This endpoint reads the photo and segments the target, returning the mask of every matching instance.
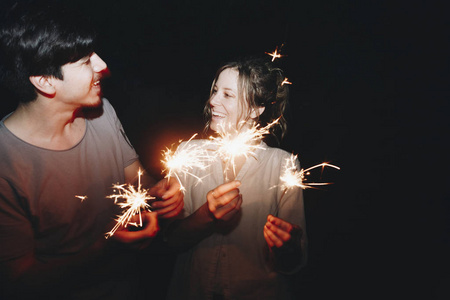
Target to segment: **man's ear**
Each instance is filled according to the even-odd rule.
[[[29,79],[30,81],[37,90],[40,93],[48,97],[52,97],[54,96],[56,92],[54,84],[54,79],[53,77],[38,75],[40,76],[30,76]]]
[[[252,118],[256,118],[258,117],[264,112],[265,108],[265,107],[260,106],[262,107],[253,108],[250,116]]]

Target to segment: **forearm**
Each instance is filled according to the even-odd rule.
[[[188,248],[196,244],[213,233],[215,229],[215,225],[216,221],[211,212],[209,211],[207,203],[206,203],[191,215],[183,219],[176,220],[171,223],[166,231],[165,239],[170,247],[177,248]]]

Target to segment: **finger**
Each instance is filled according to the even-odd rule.
[[[181,193],[181,186],[177,179],[173,178],[170,178],[168,184],[167,181],[165,186],[166,190],[162,196],[162,199],[167,199],[172,197],[178,193]]]
[[[171,218],[179,214],[183,208],[184,206],[184,201],[180,201],[169,207],[159,210],[156,211],[158,215],[159,218]]]
[[[265,240],[266,240],[266,242],[271,249],[274,245],[275,245],[271,239],[269,237],[266,232],[266,230],[268,229],[264,228],[263,232]]]
[[[223,195],[234,189],[237,189],[240,185],[240,181],[236,180],[234,181],[228,182],[218,186],[214,189],[209,192],[208,191],[208,195],[216,199],[220,198]]]
[[[125,228],[121,230],[117,230],[113,235],[114,239],[124,243],[132,243],[137,242],[141,240],[155,237],[159,230],[159,227],[156,215],[156,213],[146,213],[142,215],[144,227],[142,229],[135,231],[130,231],[129,229]]]
[[[270,230],[279,238],[285,242],[291,239],[291,234],[288,232],[277,226],[269,222],[267,222],[266,225],[266,227]]]
[[[238,194],[236,196],[229,201],[226,205],[218,207],[215,212],[214,214],[217,219],[222,219],[226,214],[228,219],[233,215],[238,212],[241,206],[242,202],[242,195]],[[230,192],[226,195],[229,196]],[[224,197],[226,196],[222,196],[222,198]]]
[[[265,228],[265,232],[267,236],[270,240],[273,245],[279,248],[285,243],[277,236],[277,234],[276,236],[272,230],[270,230],[266,225]]]
[[[164,208],[175,204],[178,202],[182,201],[183,198],[182,195],[176,195],[172,197],[165,200],[158,200],[154,201],[151,205],[153,209]]]
[[[271,215],[269,215],[267,219],[271,224],[273,224],[278,227],[285,231],[290,233],[292,231],[293,227],[293,225],[292,224],[277,217],[275,217]]]

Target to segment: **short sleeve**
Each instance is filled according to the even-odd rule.
[[[121,123],[117,116],[116,112],[108,100],[104,98],[104,110],[107,115],[109,120],[113,123],[114,129],[117,131],[120,147],[122,151],[124,164],[124,168],[130,165],[137,160],[138,160],[138,156],[134,148],[129,140]]]

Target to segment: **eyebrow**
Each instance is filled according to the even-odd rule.
[[[235,90],[230,88],[223,88],[223,89],[228,91],[235,92]]]

